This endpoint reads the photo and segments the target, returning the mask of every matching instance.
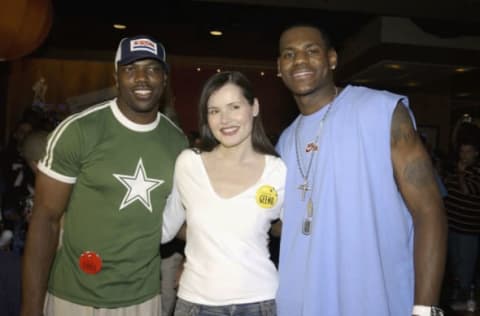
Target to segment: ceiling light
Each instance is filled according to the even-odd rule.
[[[398,64],[386,64],[385,66],[386,68],[398,70],[403,69],[402,65]]]
[[[408,81],[406,85],[410,87],[415,87],[420,85],[420,83],[416,81]]]
[[[210,33],[210,35],[215,36],[222,36],[223,34],[223,32],[219,30],[212,30],[208,33]]]
[[[471,70],[473,68],[463,67],[459,67],[455,69],[455,72],[460,73],[466,72]]]
[[[117,29],[122,30],[127,28],[127,26],[123,24],[113,24],[113,28]]]

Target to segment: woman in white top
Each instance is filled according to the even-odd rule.
[[[173,191],[165,208],[162,242],[166,242],[175,236],[182,224],[186,221],[186,260],[179,285],[177,305],[175,311],[175,316],[192,315],[204,316],[221,315],[233,315],[264,316],[276,315],[275,298],[278,282],[277,272],[268,250],[269,237],[268,233],[273,222],[278,220],[283,202],[286,168],[265,133],[261,121],[258,101],[254,96],[251,82],[240,72],[220,72],[211,77],[204,86],[199,103],[200,141],[198,148],[184,150],[176,160]]]

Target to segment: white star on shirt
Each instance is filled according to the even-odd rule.
[[[128,175],[114,174],[112,175],[116,178],[128,189],[122,201],[120,206],[120,210],[121,210],[137,200],[141,202],[151,213],[152,211],[152,207],[150,195],[150,192],[165,182],[158,179],[148,178],[146,175],[145,169],[143,165],[142,159],[140,158],[137,164],[135,172],[133,176]]]

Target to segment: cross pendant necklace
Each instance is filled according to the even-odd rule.
[[[301,175],[303,179],[303,184],[299,185],[297,189],[301,190],[301,200],[305,201],[307,191],[311,191],[313,189],[309,184],[309,176],[315,155],[318,150],[318,140],[322,131],[324,122],[328,116],[334,101],[338,93],[338,89],[339,88],[335,87],[335,92],[333,98],[328,107],[325,113],[321,119],[319,124],[319,128],[315,137],[314,141],[308,145],[306,151],[310,152],[310,158],[308,164],[306,168],[304,166],[303,155],[303,151],[299,148],[301,147],[301,143],[299,139],[299,132],[302,122],[303,116],[300,117],[296,126],[295,133],[295,146],[297,165]]]
[[[303,164],[303,153],[301,154],[300,146],[300,142],[298,139],[299,130],[302,120],[303,116],[301,116],[297,124],[295,132],[295,144],[297,163],[300,173],[303,179],[303,184],[299,185],[297,189],[301,190],[301,201],[305,201],[306,192],[311,190],[311,187],[309,185],[308,180],[312,164],[316,151],[310,151],[310,158],[307,165],[306,170]],[[318,134],[314,141],[315,144],[318,139]],[[322,125],[322,121],[319,123]]]
[[[305,199],[306,193],[311,190],[310,186],[308,184],[308,179],[304,179],[304,183],[300,185],[299,185],[297,189],[301,190],[302,200],[303,202]]]
[[[295,148],[297,164],[300,174],[303,179],[303,183],[297,187],[301,192],[301,201],[304,202],[308,191],[313,191],[314,180],[310,186],[309,182],[309,177],[313,161],[318,150],[318,141],[322,131],[324,123],[333,105],[338,93],[338,89],[335,85],[335,92],[333,98],[320,121],[317,133],[313,142],[310,143],[306,146],[305,151],[310,154],[308,164],[305,168],[303,158],[305,154],[301,149],[302,144],[301,143],[299,134],[303,116],[300,116],[295,129]],[[306,212],[301,229],[302,233],[307,236],[311,234],[313,222],[314,207],[311,193],[306,206]]]

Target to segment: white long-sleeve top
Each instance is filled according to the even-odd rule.
[[[221,305],[251,303],[275,298],[278,282],[278,277],[276,269],[270,258],[268,247],[269,238],[268,233],[272,221],[278,219],[283,202],[286,171],[285,163],[279,158],[266,155],[264,171],[257,183],[232,198],[221,198],[213,189],[200,155],[191,150],[184,150],[176,161],[173,192],[169,199],[164,213],[162,242],[167,242],[173,238],[185,220],[187,221],[186,261],[180,281],[178,296],[183,299],[195,303],[209,305]]]

